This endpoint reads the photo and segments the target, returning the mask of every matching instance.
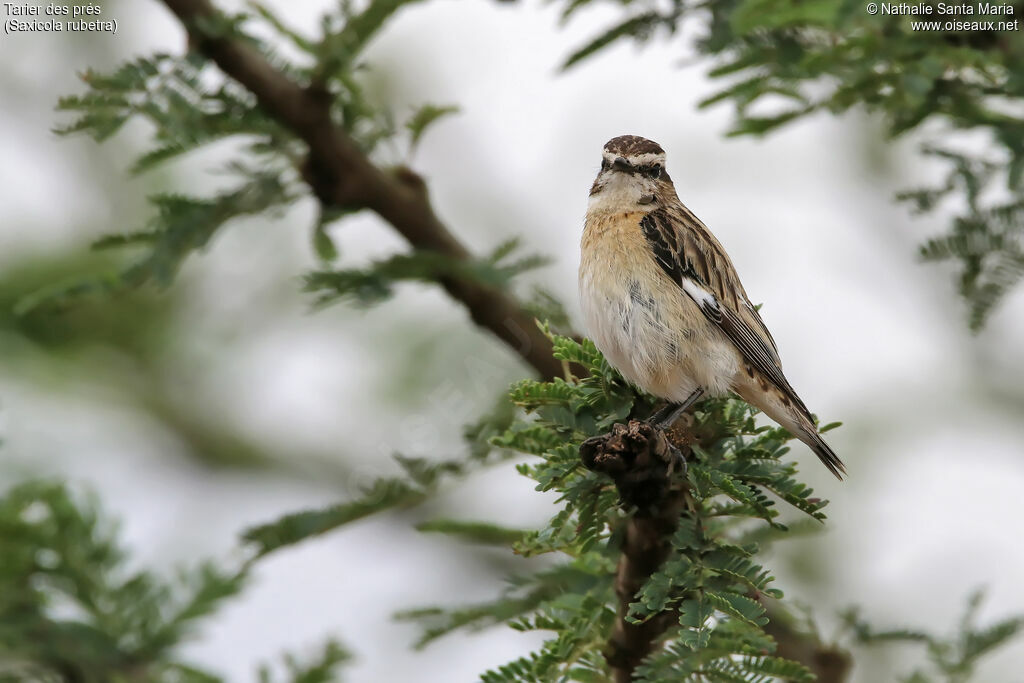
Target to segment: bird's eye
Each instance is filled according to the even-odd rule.
[[[602,170],[607,170],[611,167],[611,163],[608,159],[604,158],[602,160],[601,166]]]
[[[659,178],[662,172],[662,165],[655,163],[649,167],[647,173],[651,178],[655,179]]]

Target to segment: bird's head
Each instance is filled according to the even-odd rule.
[[[620,207],[630,204],[653,204],[657,197],[673,191],[671,181],[665,170],[665,152],[658,143],[639,136],[627,135],[611,139],[604,145],[600,169],[591,190],[591,205],[599,204]]]

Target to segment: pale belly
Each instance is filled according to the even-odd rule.
[[[588,334],[612,365],[630,382],[652,395],[675,402],[682,402],[698,387],[710,395],[723,395],[730,391],[740,365],[738,352],[719,330],[710,323],[681,289],[667,278],[641,244],[631,245],[627,241],[593,240],[584,252],[579,275],[579,296]]]

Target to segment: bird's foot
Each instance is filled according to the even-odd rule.
[[[658,425],[631,419],[627,424],[618,423],[613,425],[609,433],[588,439],[581,444],[580,455],[584,466],[591,470],[605,474],[613,480],[623,502],[640,507],[656,505],[671,487],[670,483],[677,473],[686,471],[686,461],[680,449],[670,442],[663,429]]]

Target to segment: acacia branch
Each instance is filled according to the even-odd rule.
[[[584,467],[608,475],[613,480],[624,505],[636,509],[625,525],[614,590],[619,602],[616,621],[605,655],[616,683],[629,683],[637,666],[660,646],[666,632],[677,622],[678,614],[675,609],[668,609],[641,623],[631,623],[627,618],[630,604],[647,581],[662,565],[671,552],[671,539],[682,515],[687,514],[686,485],[673,476],[674,470],[685,466],[685,457],[692,452],[687,444],[697,440],[695,435],[672,430],[670,439],[662,430],[644,422],[632,420],[625,424],[615,424],[608,434],[589,439],[581,445],[580,454]],[[800,662],[814,672],[819,683],[844,683],[853,665],[849,653],[823,643],[817,637],[796,628],[788,615],[766,605],[770,622],[763,628],[777,643],[775,655]]]
[[[675,610],[667,610],[639,624],[627,620],[629,606],[645,583],[661,566],[671,552],[671,540],[686,505],[685,488],[671,476],[673,469],[685,463],[679,450],[670,443],[663,431],[645,422],[632,420],[627,424],[615,424],[609,434],[589,439],[581,445],[581,459],[587,468],[611,476],[624,504],[637,509],[625,524],[621,552],[616,574],[615,591],[619,602],[616,623],[605,653],[616,683],[629,683],[637,666],[658,646],[663,635],[676,620]]]
[[[346,132],[332,121],[330,96],[320,85],[302,86],[274,68],[256,48],[235,38],[212,34],[202,26],[214,25],[224,17],[208,0],[162,0],[187,29],[191,45],[218,65],[224,72],[252,92],[265,112],[307,144],[309,152],[304,177],[317,197],[328,207],[371,209],[393,226],[415,249],[433,251],[455,260],[469,261],[473,256],[448,230],[433,211],[424,180],[407,168],[388,173],[375,165]],[[460,275],[447,275],[438,280],[451,297],[464,305],[477,326],[487,329],[515,351],[545,379],[562,375],[561,363],[552,357],[550,341],[537,328],[534,319],[514,298],[500,290]]]

